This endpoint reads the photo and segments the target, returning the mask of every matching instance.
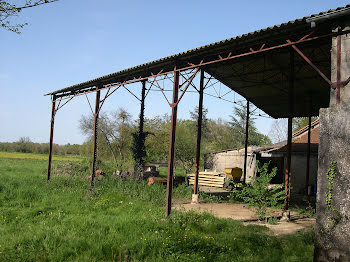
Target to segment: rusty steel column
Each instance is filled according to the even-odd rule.
[[[94,185],[95,171],[96,167],[97,151],[97,147],[98,129],[98,120],[100,101],[100,90],[98,90],[97,89],[96,94],[95,111],[93,117],[94,115],[94,121],[93,140],[93,156],[91,172],[91,183],[90,185],[93,189]]]
[[[290,178],[291,160],[292,138],[292,122],[293,118],[294,90],[294,81],[295,77],[294,60],[294,53],[292,49],[290,51],[290,73],[288,105],[289,116],[288,119],[288,128],[287,149],[286,156],[285,177],[285,187],[286,193],[284,203],[284,211],[287,211],[289,209],[290,195]]]
[[[50,134],[49,151],[48,169],[47,172],[47,181],[49,181],[50,180],[51,170],[52,155],[53,145],[53,139],[54,127],[54,123],[56,111],[56,97],[54,94],[52,97],[52,106],[51,123]]]
[[[195,174],[194,185],[194,191],[192,199],[192,202],[198,202],[198,181],[199,177],[200,159],[201,142],[202,130],[203,107],[203,103],[204,85],[204,71],[205,70],[201,69],[200,80],[199,99],[198,110],[197,131],[197,137],[196,158]]]
[[[311,146],[311,129],[312,131],[311,124],[311,113],[308,118],[308,135],[307,152],[307,158],[306,169],[306,173],[305,184],[306,182],[305,191],[305,195],[308,196],[308,190],[309,180],[310,168],[310,164]]]
[[[146,80],[143,80],[142,82],[142,86],[141,101],[140,116],[139,131],[139,135],[143,134],[144,128],[144,117],[145,101],[146,84]]]
[[[249,126],[249,116],[250,112],[249,107],[250,104],[248,100],[247,99],[246,114],[246,119],[245,136],[245,145],[244,162],[243,179],[243,184],[247,183],[246,182],[247,164],[247,154],[248,144]]]
[[[137,143],[138,143],[137,161],[136,165],[139,167],[136,167],[142,169],[141,171],[139,170],[136,171],[141,172],[142,172],[143,168],[143,160],[144,144],[145,140],[144,133],[144,118],[145,100],[146,84],[146,80],[143,80],[142,83],[141,101],[141,105],[139,119],[139,130],[138,139]]]
[[[173,183],[174,169],[175,147],[176,128],[177,118],[177,106],[179,86],[179,72],[175,70],[174,74],[173,97],[172,107],[171,122],[170,138],[169,145],[168,169],[167,183],[166,198],[166,216],[169,216],[171,212],[172,198]]]
[[[340,103],[340,89],[341,75],[340,71],[341,71],[341,37],[339,34],[337,37],[337,71],[336,78],[337,76],[336,89],[336,104],[339,105]],[[342,29],[337,29],[340,30]]]

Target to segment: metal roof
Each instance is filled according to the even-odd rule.
[[[156,73],[162,70],[171,72],[175,66],[179,69],[186,67],[189,61],[199,61],[204,57],[212,57],[225,54],[233,50],[238,53],[250,47],[259,48],[261,44],[265,42],[277,44],[285,43],[285,39],[298,39],[311,30],[310,22],[316,21],[318,31],[330,33],[332,28],[330,21],[338,20],[340,16],[349,15],[350,5],[334,9],[259,30],[203,46],[143,64],[64,88],[48,94],[65,96],[81,90],[89,90],[100,84],[104,85],[140,77],[149,77],[152,73]],[[263,55],[257,54],[252,56],[237,59],[217,65],[206,66],[204,70],[229,87],[248,99],[271,116],[278,118],[288,116],[286,105],[286,88],[282,82],[288,78],[287,71],[289,58],[289,49],[285,47],[284,51],[273,51],[273,55]],[[296,98],[313,92],[313,102],[312,115],[318,115],[319,108],[327,106],[329,101],[329,87],[315,72],[301,65],[306,62],[296,56],[296,65],[300,66],[296,82],[297,86],[295,93]],[[324,50],[329,51],[331,44],[330,40],[325,39],[318,42],[317,48],[309,43],[302,45],[306,53],[317,58],[314,63],[330,78],[330,59],[329,54],[324,54]],[[296,103],[294,107],[295,111],[293,116],[304,116],[310,112],[308,103],[305,99],[304,103]],[[246,83],[263,79],[265,82],[266,70],[277,75],[264,84],[254,85],[247,87]],[[240,75],[251,74],[246,81],[240,81],[241,77],[233,76],[223,76],[217,72],[229,72],[233,70]],[[271,105],[271,101],[278,101],[276,106]],[[277,106],[285,106],[280,110],[276,110]],[[247,68],[251,63],[255,63],[253,67]],[[308,90],[304,90],[306,85]]]

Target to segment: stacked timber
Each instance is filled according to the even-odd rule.
[[[216,172],[199,172],[198,185],[201,186],[206,186],[219,188],[223,188],[225,183],[225,177],[224,173]],[[189,183],[189,185],[194,185],[195,174],[188,174],[187,176]]]

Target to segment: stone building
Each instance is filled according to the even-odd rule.
[[[277,167],[277,175],[273,178],[272,183],[277,184],[284,183],[284,173],[285,168],[287,147],[286,148],[287,141],[282,142],[267,146],[252,146],[248,147],[247,168],[247,175],[246,182],[250,182],[252,178],[257,175],[257,168],[256,166],[257,160],[262,163],[269,162],[271,163],[271,167]],[[293,134],[292,145],[291,176],[291,193],[295,195],[303,195],[305,191],[306,187],[307,150],[308,132],[308,126],[299,130]],[[243,169],[244,163],[244,148],[237,150],[226,150],[212,153],[206,156],[205,168],[217,172],[223,172],[226,167],[239,167]],[[309,182],[308,180],[309,190],[309,194],[313,194],[315,191],[317,182],[318,156],[319,130],[319,119],[318,119],[311,123],[311,142],[310,146],[311,152],[310,157]]]

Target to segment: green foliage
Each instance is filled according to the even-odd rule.
[[[231,129],[232,135],[237,144],[234,148],[239,148],[244,146],[245,138],[246,120],[247,110],[246,106],[241,103],[240,102],[240,106],[234,107],[234,113],[231,117]],[[248,140],[248,145],[264,145],[271,144],[271,140],[267,136],[262,134],[258,132],[254,122],[255,118],[250,115],[248,125],[248,131],[249,135]]]
[[[330,209],[332,207],[333,189],[334,178],[336,173],[336,164],[337,164],[336,160],[331,160],[330,167],[327,171],[326,176],[326,177],[328,181],[326,195],[326,203],[327,209]]]
[[[34,7],[41,5],[58,1],[59,0],[26,0],[24,4],[22,5],[18,5],[4,1],[0,1],[0,26],[5,29],[14,32],[18,34],[20,34],[20,29],[22,29],[28,23],[18,24],[13,24],[10,22],[10,18],[19,16],[19,15],[23,9]]]
[[[277,168],[273,168],[271,172],[269,172],[269,163],[265,163],[261,166],[259,162],[257,162],[258,173],[261,175],[255,178],[254,178],[251,184],[245,185],[241,191],[233,191],[234,197],[238,198],[248,203],[248,207],[254,207],[257,216],[260,220],[264,220],[270,212],[268,208],[282,208],[282,202],[285,197],[285,192],[282,184],[276,185],[269,189],[270,182],[277,172]]]
[[[11,152],[26,153],[45,154],[49,154],[49,143],[35,143],[31,141],[29,137],[21,137],[18,141],[14,142],[0,142],[0,152]],[[81,155],[83,146],[76,144],[69,144],[64,145],[53,144],[53,155],[74,155],[76,156]]]
[[[132,163],[132,154],[131,150],[132,140],[132,134],[136,128],[132,121],[131,116],[126,110],[120,108],[117,112],[101,114],[99,115],[98,126],[98,138],[97,142],[98,146],[98,158],[114,163],[115,170],[123,171],[124,170],[129,169]],[[88,136],[88,140],[85,144],[85,156],[91,157],[92,153],[92,145],[94,121],[92,116],[87,117],[83,115],[80,120],[80,128],[82,132]]]
[[[293,118],[293,122],[292,126],[293,128],[293,132],[295,132],[306,126],[308,126],[308,117],[304,117],[300,118]],[[318,118],[316,117],[312,117],[311,120],[312,123],[314,121]]]
[[[197,131],[194,127],[192,122],[188,120],[183,120],[178,122],[177,128],[176,139],[175,153],[177,161],[185,171],[185,173],[189,173],[192,169],[195,163],[196,149],[196,137]]]
[[[278,220],[277,219],[276,217],[272,217],[268,219],[268,223],[271,225],[277,225]]]

